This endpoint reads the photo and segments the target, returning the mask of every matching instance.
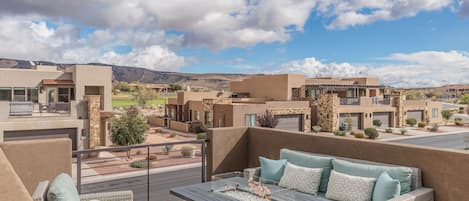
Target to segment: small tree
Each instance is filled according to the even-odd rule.
[[[146,106],[149,100],[151,100],[156,99],[158,94],[153,90],[149,89],[143,86],[139,86],[137,90],[134,92],[133,97],[134,95],[133,99],[138,102],[139,105],[144,107],[145,106]]]
[[[257,120],[258,125],[262,127],[273,128],[275,128],[278,124],[278,119],[276,119],[274,115],[270,111],[266,110],[266,112],[258,117]]]
[[[119,117],[112,118],[112,127],[111,140],[115,145],[122,146],[128,146],[143,143],[144,141],[144,134],[149,128],[145,119],[142,115],[140,115],[136,107],[131,107],[123,114]],[[127,156],[130,160],[130,149],[127,152]]]
[[[417,124],[417,120],[414,118],[410,118],[406,119],[406,124],[410,125],[412,127]]]
[[[460,104],[469,104],[469,94],[464,94],[466,95],[462,95],[460,98]]]
[[[445,126],[447,123],[447,122],[452,116],[453,115],[451,111],[449,110],[443,110],[442,112],[442,116],[445,121]]]
[[[182,86],[180,84],[172,83],[174,84],[170,84],[170,87],[172,91],[177,91],[182,90]]]
[[[380,127],[382,124],[381,120],[377,119],[374,119],[373,121],[373,125],[376,127]]]

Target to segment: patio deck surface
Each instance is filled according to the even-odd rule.
[[[150,175],[150,200],[161,201],[179,201],[181,200],[169,194],[169,189],[186,185],[201,183],[201,167],[173,171],[155,174]],[[139,176],[137,177],[133,177],[89,184],[82,185],[82,194],[86,193],[101,192],[127,190],[132,190],[134,194],[134,201],[147,201],[147,176]]]

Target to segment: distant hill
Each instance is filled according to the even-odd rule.
[[[225,90],[229,88],[229,82],[235,80],[241,80],[251,76],[247,74],[235,74],[213,73],[198,74],[192,73],[168,72],[160,71],[156,71],[138,67],[119,66],[97,63],[89,63],[95,65],[108,66],[112,66],[113,72],[113,81],[137,82],[136,81],[144,83],[163,83],[167,84],[174,83],[178,83],[184,85],[184,86],[189,85],[193,87],[200,87],[218,90]],[[11,68],[32,69],[32,64],[30,61],[22,60],[0,58],[0,68]],[[33,61],[37,64],[56,65],[61,69],[64,69],[75,64],[64,64],[45,61]]]

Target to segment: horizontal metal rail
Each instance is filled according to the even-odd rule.
[[[73,151],[73,155],[76,155],[77,173],[77,189],[79,193],[81,193],[82,171],[86,169],[92,169],[90,168],[86,168],[82,169],[82,163],[83,161],[82,156],[87,154],[106,151],[112,152],[113,151],[128,151],[134,149],[141,149],[146,148],[146,154],[140,154],[142,155],[146,155],[147,167],[146,166],[147,172],[146,170],[147,182],[146,180],[147,186],[147,200],[150,200],[149,196],[150,190],[149,188],[150,184],[150,179],[149,181],[151,167],[150,162],[150,155],[156,152],[152,153],[150,148],[155,147],[160,147],[177,145],[188,144],[200,144],[201,167],[202,167],[201,177],[201,181],[204,182],[206,181],[206,152],[205,154],[206,148],[206,144],[207,140],[203,139],[204,140],[193,140],[174,142],[162,143],[148,144],[144,144],[128,146],[111,147],[94,149],[81,150]],[[114,165],[106,165],[102,167],[114,166]],[[97,176],[95,175],[88,175],[86,177]],[[169,158],[165,159],[159,159],[162,160],[169,160]],[[115,166],[122,165],[122,164],[115,164]],[[176,152],[174,150],[167,152]],[[101,168],[99,166],[92,168]],[[161,153],[160,151],[155,153]],[[129,163],[124,163],[125,164]]]

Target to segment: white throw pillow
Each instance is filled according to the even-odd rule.
[[[328,184],[327,191],[325,196],[326,198],[341,201],[371,201],[372,197],[373,190],[376,179],[372,178],[353,176],[337,172],[332,169]]]
[[[282,176],[278,185],[285,188],[294,189],[298,191],[315,195],[317,194],[320,183],[322,172],[322,168],[309,168],[298,166],[292,164],[287,162],[285,167],[283,176]]]

